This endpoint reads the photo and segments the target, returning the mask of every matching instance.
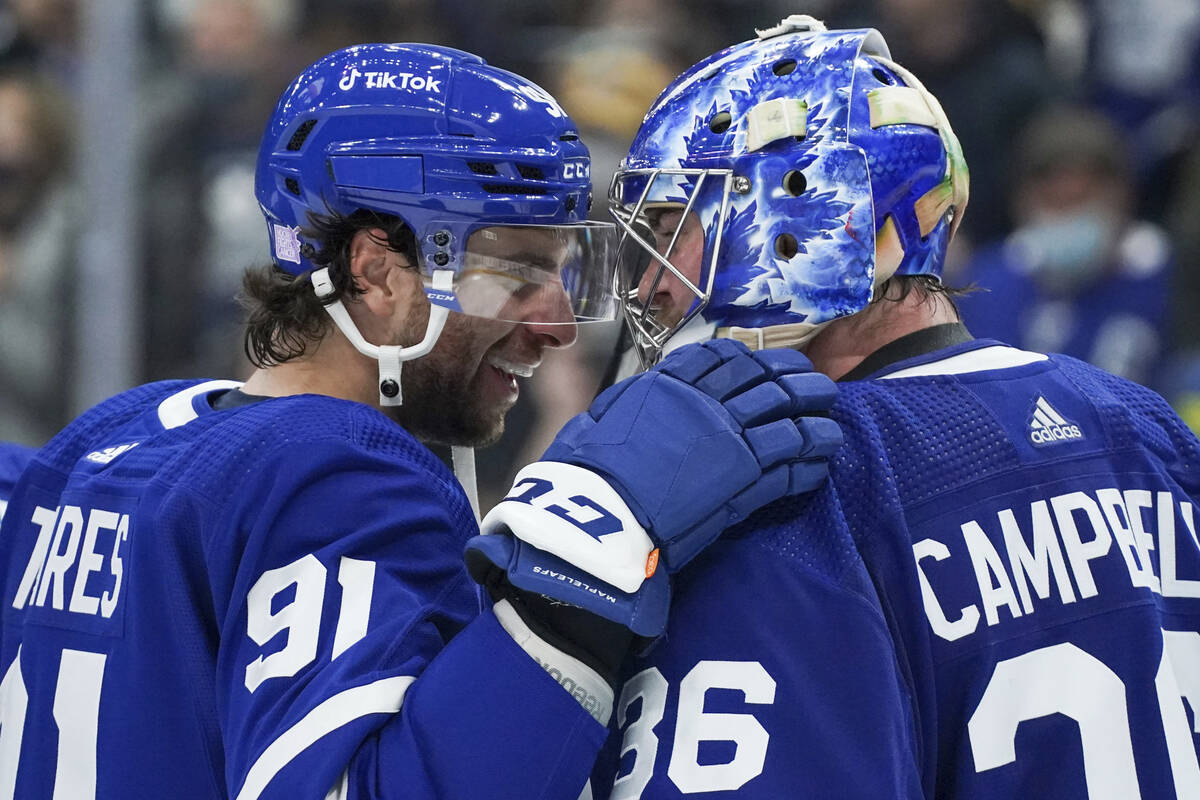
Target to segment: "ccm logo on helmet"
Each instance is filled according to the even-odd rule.
[[[402,89],[425,90],[431,92],[441,92],[440,81],[429,76],[416,76],[411,73],[371,72],[363,73],[353,67],[339,82],[339,88],[344,91],[348,91],[353,88],[360,77],[365,78],[365,88],[372,89]]]
[[[590,179],[590,169],[589,162],[585,161],[569,161],[564,163],[563,172],[563,177],[565,180],[576,179]]]

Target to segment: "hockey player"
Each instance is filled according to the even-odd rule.
[[[469,446],[493,439],[517,394],[516,379],[533,371],[545,348],[569,345],[578,320],[609,313],[612,225],[582,223],[590,200],[588,155],[569,116],[537,86],[460,51],[420,45],[366,45],[333,53],[311,66],[286,90],[268,125],[259,159],[256,192],[270,232],[274,267],[249,274],[247,349],[261,368],[247,381],[172,381],[132,389],[89,410],[41,450],[22,476],[0,531],[4,613],[0,657],[0,797],[48,798],[575,798],[602,743],[613,697],[609,682],[635,636],[652,639],[665,627],[668,574],[730,523],[782,495],[809,490],[824,478],[823,458],[838,439],[830,421],[791,419],[830,404],[834,386],[797,354],[749,354],[745,347],[698,346],[612,391],[554,444],[555,464],[534,465],[527,498],[533,524],[512,517],[492,535],[472,540],[473,567],[493,595],[482,611],[461,555],[476,526],[464,489],[417,438]],[[663,415],[681,420],[650,464],[623,437],[661,441]],[[705,479],[697,463],[728,463],[721,483]],[[660,500],[683,497],[686,515]]]
[[[649,112],[613,184],[612,208],[629,241],[645,246],[650,266],[623,278],[628,320],[647,364],[683,339],[725,338],[802,349],[818,369],[841,382],[833,414],[847,438],[820,493],[770,505],[706,549],[678,583],[667,635],[631,666],[616,708],[614,739],[594,778],[597,798],[725,797],[1200,798],[1194,719],[1200,704],[1200,562],[1195,505],[1200,486],[1200,445],[1158,395],[1078,361],[970,338],[939,279],[946,250],[967,201],[967,168],[939,103],[890,54],[876,30],[829,31],[812,18],[796,16],[694,66],[667,88]]]

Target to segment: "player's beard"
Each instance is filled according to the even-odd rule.
[[[428,355],[405,363],[402,371],[403,405],[395,409],[393,415],[403,427],[422,442],[475,447],[493,444],[503,434],[505,416],[513,404],[513,400],[489,398],[484,390],[486,364],[484,358],[492,346],[502,339],[513,325],[450,314],[434,349]]]

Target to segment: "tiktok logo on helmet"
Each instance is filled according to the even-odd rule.
[[[441,91],[440,81],[428,75],[420,76],[405,72],[397,73],[383,71],[361,72],[352,66],[348,73],[344,74],[338,84],[339,88],[344,91],[349,91],[355,86],[358,78],[365,77],[365,88],[372,89],[387,89],[424,90],[432,93]]]

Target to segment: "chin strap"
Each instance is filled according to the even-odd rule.
[[[401,377],[402,363],[428,354],[434,347],[447,319],[449,308],[431,303],[429,319],[424,337],[418,344],[405,347],[390,345],[379,346],[368,343],[358,330],[341,301],[325,304],[325,308],[338,328],[359,353],[379,361],[379,402],[381,406],[402,406]],[[312,272],[311,279],[317,297],[322,300],[334,293],[334,287],[327,267]],[[432,277],[432,289],[447,292],[452,289],[453,270],[434,270]]]
[[[468,500],[477,523],[481,520],[478,494],[474,448],[456,445],[451,447],[451,458],[453,471],[463,488]]]
[[[359,352],[379,362],[379,402],[381,406],[402,406],[401,369],[403,362],[426,355],[432,350],[442,331],[450,310],[442,305],[431,303],[429,319],[424,337],[420,343],[406,347],[388,345],[378,346],[367,342],[350,317],[342,302],[338,300],[324,306],[340,331]],[[453,446],[452,461],[455,474],[465,491],[476,520],[480,519],[474,452],[470,447]],[[312,272],[311,279],[317,297],[322,300],[334,293],[334,287],[327,267]],[[453,290],[453,270],[434,270],[430,287],[443,295]]]

